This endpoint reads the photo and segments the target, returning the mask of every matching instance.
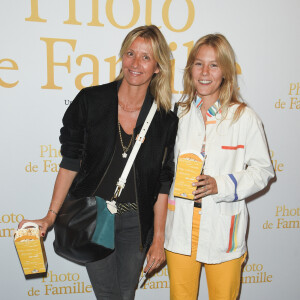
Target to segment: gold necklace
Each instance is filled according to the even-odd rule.
[[[122,157],[125,158],[127,157],[127,152],[129,149],[132,143],[133,139],[133,134],[131,135],[131,139],[128,145],[129,146],[124,146],[122,137],[121,128],[119,121],[118,122],[118,128],[120,140],[122,149],[123,149]]]
[[[121,108],[123,111],[132,113],[137,111],[141,110],[141,107],[138,108],[134,110],[130,110],[126,109],[119,103],[118,104]]]

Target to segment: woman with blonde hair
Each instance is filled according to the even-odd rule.
[[[66,197],[77,200],[86,197],[99,197],[110,200],[114,194],[116,185],[141,130],[149,111],[152,111],[154,101],[157,106],[154,116],[127,178],[125,186],[116,201],[117,212],[115,216],[114,252],[108,251],[106,257],[100,260],[86,262],[86,267],[97,299],[106,300],[110,299],[127,300],[134,299],[135,291],[145,256],[147,256],[146,270],[152,271],[161,265],[165,259],[164,244],[164,234],[167,209],[167,199],[174,173],[173,151],[176,135],[178,119],[171,110],[171,93],[170,80],[171,76],[170,51],[164,36],[155,25],[139,27],[129,32],[122,44],[120,55],[122,62],[121,73],[114,82],[81,90],[69,107],[64,115],[60,138],[62,159],[48,213],[43,219],[34,220],[40,227],[41,235],[44,236],[49,227],[53,225]],[[24,219],[19,226],[28,221]]]
[[[169,194],[165,239],[165,244],[170,283],[171,300],[181,299],[197,299],[201,266],[204,265],[210,299],[236,299],[239,293],[241,272],[241,267],[247,252],[245,239],[248,217],[245,199],[264,188],[274,173],[261,121],[255,113],[240,100],[238,91],[235,56],[232,47],[222,34],[210,34],[198,39],[189,55],[184,74],[184,95],[177,105],[179,120],[178,131],[175,147],[175,164],[180,154],[193,153],[203,162],[202,172],[191,185],[195,187],[191,199],[175,192],[176,177]]]

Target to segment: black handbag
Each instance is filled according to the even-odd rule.
[[[65,200],[59,212],[54,224],[55,238],[53,245],[56,253],[61,256],[69,260],[79,264],[83,264],[102,259],[109,255],[113,250],[91,242],[96,227],[97,207],[96,197],[86,197],[78,199],[75,199],[68,195]]]
[[[73,198],[68,194],[58,214],[54,224],[55,239],[53,243],[54,249],[57,254],[69,260],[79,264],[84,264],[102,259],[109,255],[114,249],[104,247],[103,245],[114,248],[114,214],[117,213],[115,200],[120,196],[122,190],[125,186],[126,180],[140,147],[144,140],[147,132],[158,106],[153,102],[152,106],[139,134],[119,180],[112,200],[106,201],[99,197],[85,197],[78,199]],[[112,237],[108,238],[110,233]],[[113,218],[109,217],[113,214]]]

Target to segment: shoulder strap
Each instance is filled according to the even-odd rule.
[[[154,101],[148,114],[141,130],[136,139],[136,141],[128,159],[125,166],[120,178],[119,177],[113,199],[114,198],[115,199],[120,196],[121,192],[125,186],[126,181],[130,170],[142,143],[144,142],[147,131],[151,123],[157,109],[157,105]]]

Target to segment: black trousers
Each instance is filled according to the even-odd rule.
[[[138,213],[135,211],[131,211],[120,215],[116,215],[115,220],[115,250],[107,257],[98,261],[86,264],[87,271],[95,294],[98,300],[133,300],[146,253],[145,249],[140,250],[140,234]]]

